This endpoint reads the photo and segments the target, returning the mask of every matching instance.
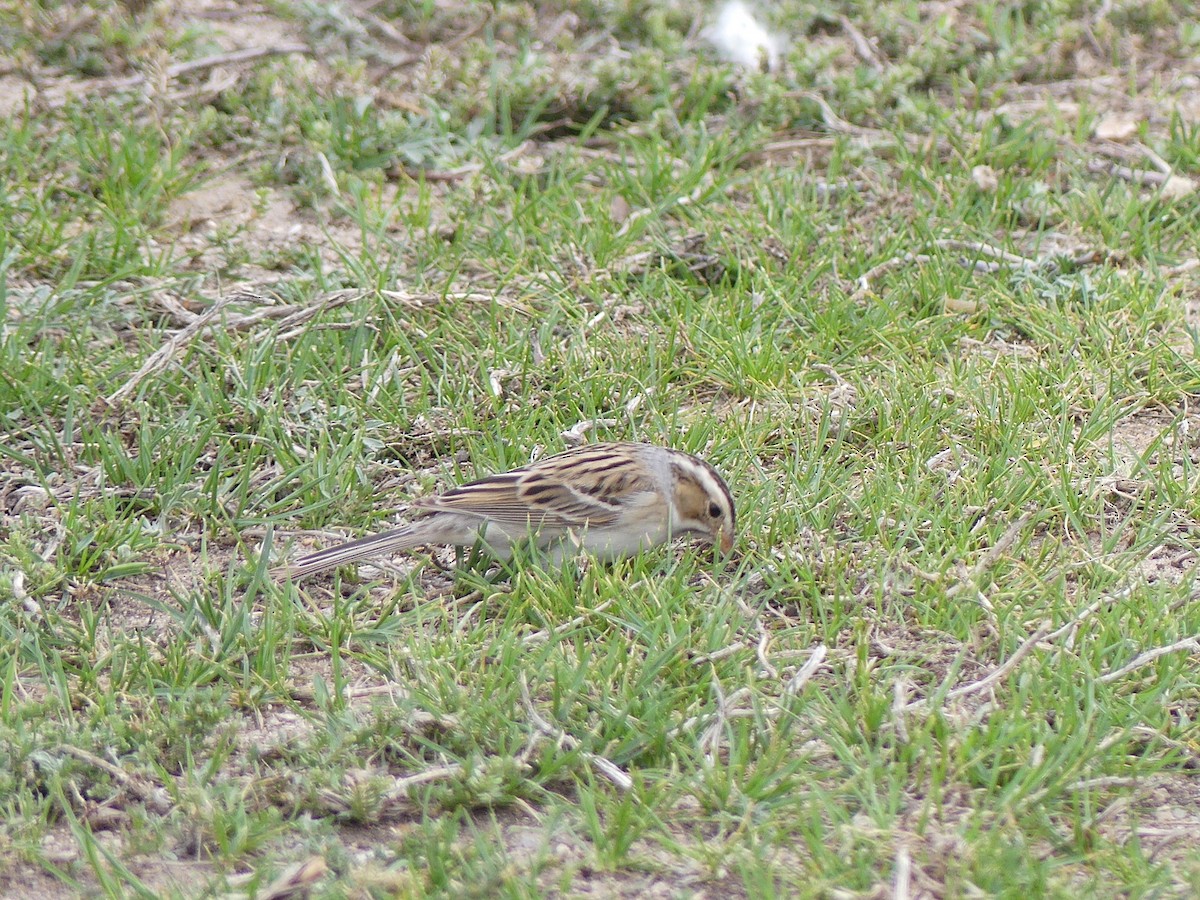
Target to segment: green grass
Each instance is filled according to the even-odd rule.
[[[1195,54],[1183,4],[1117,5],[1101,18],[1077,4],[981,5],[945,13],[905,0],[819,12],[784,2],[767,12],[792,38],[781,73],[735,73],[693,42],[690,12],[660,5],[376,4],[367,17],[342,6],[271,4],[262,43],[309,42],[313,55],[269,57],[159,84],[155,67],[220,52],[221,21],[98,2],[0,11],[1,88],[75,89],[16,104],[0,145],[0,893],[107,896],[255,895],[280,878],[311,882],[315,897],[616,895],[845,896],[910,889],[948,895],[1190,895],[1200,888],[1196,647],[1140,657],[1200,634],[1191,557],[1200,525],[1194,407],[1200,388],[1195,315],[1197,203],[1088,169],[1109,152],[1090,136],[1105,112],[1139,109],[1139,142],[1188,177],[1200,158],[1200,130],[1175,105],[1187,93],[1167,76]],[[683,545],[612,565],[473,567],[352,568],[293,585],[267,571],[282,556],[390,524],[412,499],[565,447],[563,432],[600,419],[588,438],[651,440],[702,454],[726,475],[739,505],[739,555],[726,565]],[[874,44],[875,64],[857,56],[841,14]],[[94,80],[141,73],[147,83],[124,92]],[[1120,163],[1154,169],[1133,144]],[[993,684],[957,694],[1017,658]],[[138,371],[175,337],[163,365]]]

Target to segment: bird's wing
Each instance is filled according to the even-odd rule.
[[[520,529],[553,527],[570,528],[606,526],[615,523],[631,502],[635,503],[654,488],[649,479],[627,453],[613,453],[608,445],[590,445],[550,457],[526,467],[466,484],[415,505],[414,510],[425,514],[441,511],[474,515]]]
[[[560,482],[538,480],[531,483],[523,483],[515,473],[505,473],[455,488],[441,495],[415,504],[413,511],[425,514],[433,512],[450,512],[470,515],[520,529],[554,527],[572,528],[589,525],[598,526],[615,522],[620,513],[620,507],[580,493]]]

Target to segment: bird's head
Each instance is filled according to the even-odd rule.
[[[706,539],[726,554],[733,548],[736,516],[732,495],[726,483],[713,467],[702,460],[687,454],[677,453],[672,460],[671,466],[673,479],[672,515],[672,532],[677,535],[696,535]]]

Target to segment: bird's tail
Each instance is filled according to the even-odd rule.
[[[422,537],[419,530],[410,525],[335,545],[302,557],[290,564],[273,569],[273,574],[283,577],[297,578],[346,564],[385,555],[390,552],[410,549],[428,543],[428,537]]]

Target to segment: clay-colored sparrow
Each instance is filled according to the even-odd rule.
[[[529,539],[548,552],[555,563],[581,550],[609,559],[631,555],[676,537],[698,536],[728,552],[734,541],[735,512],[732,496],[723,479],[709,463],[686,453],[643,443],[600,443],[578,447],[506,473],[489,476],[413,504],[412,513],[418,520],[401,528],[340,544],[300,558],[279,570],[280,574],[298,577],[353,562],[426,545],[481,546],[499,559],[510,559],[514,545]]]

